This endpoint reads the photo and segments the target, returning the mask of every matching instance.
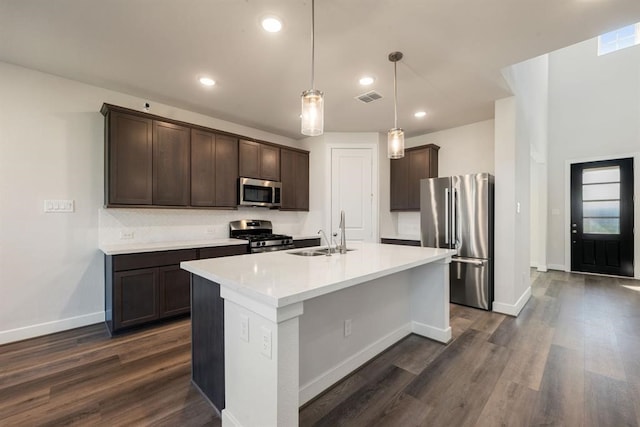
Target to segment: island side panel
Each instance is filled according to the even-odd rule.
[[[299,320],[297,316],[280,315],[276,309],[273,316],[277,321],[266,318],[225,298],[225,340],[226,362],[225,366],[226,382],[226,406],[222,413],[222,427],[257,426],[297,426],[299,418],[299,401],[298,396],[299,374]],[[243,321],[248,323],[248,341],[241,334]]]
[[[451,340],[451,329],[449,323],[449,303],[450,299],[449,290],[449,272],[450,258],[416,267],[410,270],[412,332],[440,342],[446,343]]]
[[[225,363],[224,350],[224,301],[220,296],[220,285],[191,273],[191,313],[192,335],[192,381],[220,413],[225,407],[225,372],[224,367]]]
[[[411,333],[410,271],[403,271],[335,292],[311,299],[304,302],[304,313],[300,318],[300,403],[304,404],[361,366],[392,345]],[[351,324],[344,330],[347,320]]]

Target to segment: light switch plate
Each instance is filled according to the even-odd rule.
[[[44,200],[44,213],[73,213],[75,206],[74,200]]]

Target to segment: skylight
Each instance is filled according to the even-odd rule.
[[[598,56],[617,51],[625,48],[640,44],[640,23],[636,23],[604,34],[598,37]]]

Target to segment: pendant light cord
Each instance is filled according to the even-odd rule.
[[[314,32],[315,13],[314,0],[312,0],[312,12],[311,35],[311,52],[312,56],[311,61],[311,89],[315,91],[314,78],[314,64],[315,60],[314,37]]]
[[[394,128],[397,129],[397,61],[394,61]]]

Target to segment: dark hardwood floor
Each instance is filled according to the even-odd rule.
[[[551,272],[533,274],[532,297],[518,318],[451,305],[451,318],[454,340],[446,346],[412,334],[300,409],[300,426],[581,426],[636,426],[640,424],[640,281]],[[129,425],[190,426],[221,425],[218,416],[190,384],[190,325],[188,319],[110,339],[103,325],[96,325],[21,342],[0,346],[0,426],[57,425]]]

